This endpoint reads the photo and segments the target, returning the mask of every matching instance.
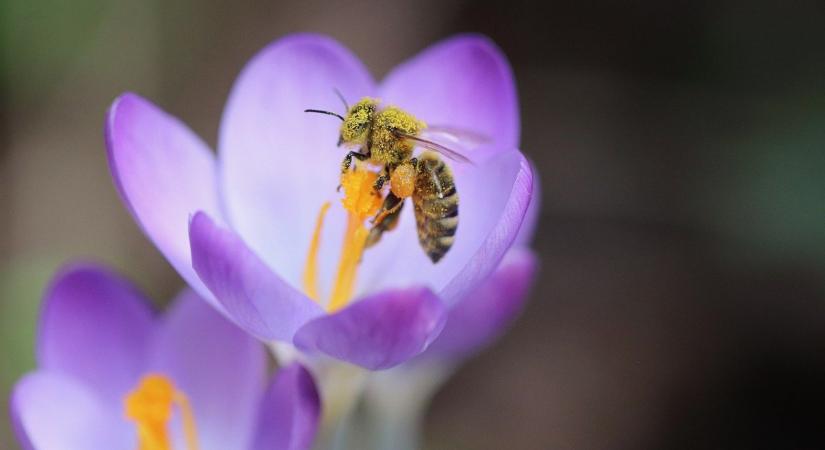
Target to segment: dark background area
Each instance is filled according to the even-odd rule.
[[[316,31],[333,35],[360,56],[379,79],[393,66],[432,43],[457,32],[476,31],[493,37],[510,59],[519,85],[523,151],[534,160],[542,181],[542,212],[535,245],[542,261],[541,274],[522,318],[500,342],[462,368],[436,397],[425,427],[428,448],[500,449],[804,449],[825,448],[825,64],[825,3],[820,1],[680,2],[642,1],[562,2],[425,0],[393,3],[369,0],[335,4],[318,0],[263,2],[1,0],[0,5],[0,323],[0,383],[5,392],[17,376],[32,366],[33,331],[41,290],[52,270],[70,258],[85,257],[113,264],[157,299],[167,299],[182,286],[181,280],[137,228],[115,194],[106,165],[102,135],[103,114],[113,98],[123,90],[136,90],[179,117],[213,145],[223,105],[234,78],[248,58],[270,41],[293,31]],[[13,446],[6,428],[0,428],[0,449]]]

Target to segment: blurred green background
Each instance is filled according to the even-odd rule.
[[[653,1],[551,2],[432,0],[388,2],[365,0],[337,4],[317,1],[0,0],[0,355],[0,386],[4,399],[14,380],[33,366],[33,337],[40,296],[50,273],[67,260],[79,258],[105,262],[123,271],[155,299],[167,299],[183,285],[172,269],[142,235],[117,198],[108,173],[102,137],[103,114],[113,98],[125,89],[140,92],[183,120],[214,145],[222,107],[234,79],[248,58],[270,41],[293,31],[329,33],[353,49],[380,79],[392,66],[441,38],[465,30],[489,34],[511,59],[520,89],[523,151],[535,161],[542,179],[543,209],[536,244],[543,261],[543,273],[521,322],[494,348],[467,364],[437,396],[426,424],[426,447],[470,449],[825,448],[825,175],[825,4],[820,1]],[[0,421],[0,448],[15,448],[4,416]]]

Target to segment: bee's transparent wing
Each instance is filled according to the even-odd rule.
[[[398,136],[410,141],[413,141],[416,145],[436,152],[443,155],[448,158],[458,162],[472,164],[471,160],[459,152],[439,143],[421,137],[399,132]]]
[[[426,129],[421,132],[421,136],[426,139],[432,139],[438,141],[447,140],[464,148],[474,148],[491,142],[490,138],[481,133],[471,130],[458,127],[439,125],[429,125]]]

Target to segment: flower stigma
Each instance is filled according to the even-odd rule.
[[[143,377],[136,388],[127,394],[124,399],[125,417],[136,424],[138,439],[138,450],[172,450],[170,435],[168,425],[173,413],[173,407],[177,406],[181,414],[186,450],[198,450],[197,434],[193,411],[186,395],[177,389],[168,377],[158,374],[150,374]]]
[[[381,194],[374,189],[374,184],[378,176],[376,173],[357,166],[353,170],[342,173],[341,184],[344,194],[341,203],[347,213],[347,223],[335,279],[327,308],[329,312],[337,311],[346,305],[352,297],[358,268],[369,232],[364,224],[367,219],[375,215],[381,206],[382,202]],[[317,256],[320,245],[320,235],[324,219],[330,203],[325,203],[319,212],[312,238],[303,278],[305,294],[318,302],[317,269]]]

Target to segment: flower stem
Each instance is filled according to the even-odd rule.
[[[372,374],[366,391],[364,414],[371,442],[369,447],[375,450],[413,450],[421,448],[422,440],[422,423],[433,395],[453,371],[453,366],[438,363],[432,364],[419,362],[409,366]]]

